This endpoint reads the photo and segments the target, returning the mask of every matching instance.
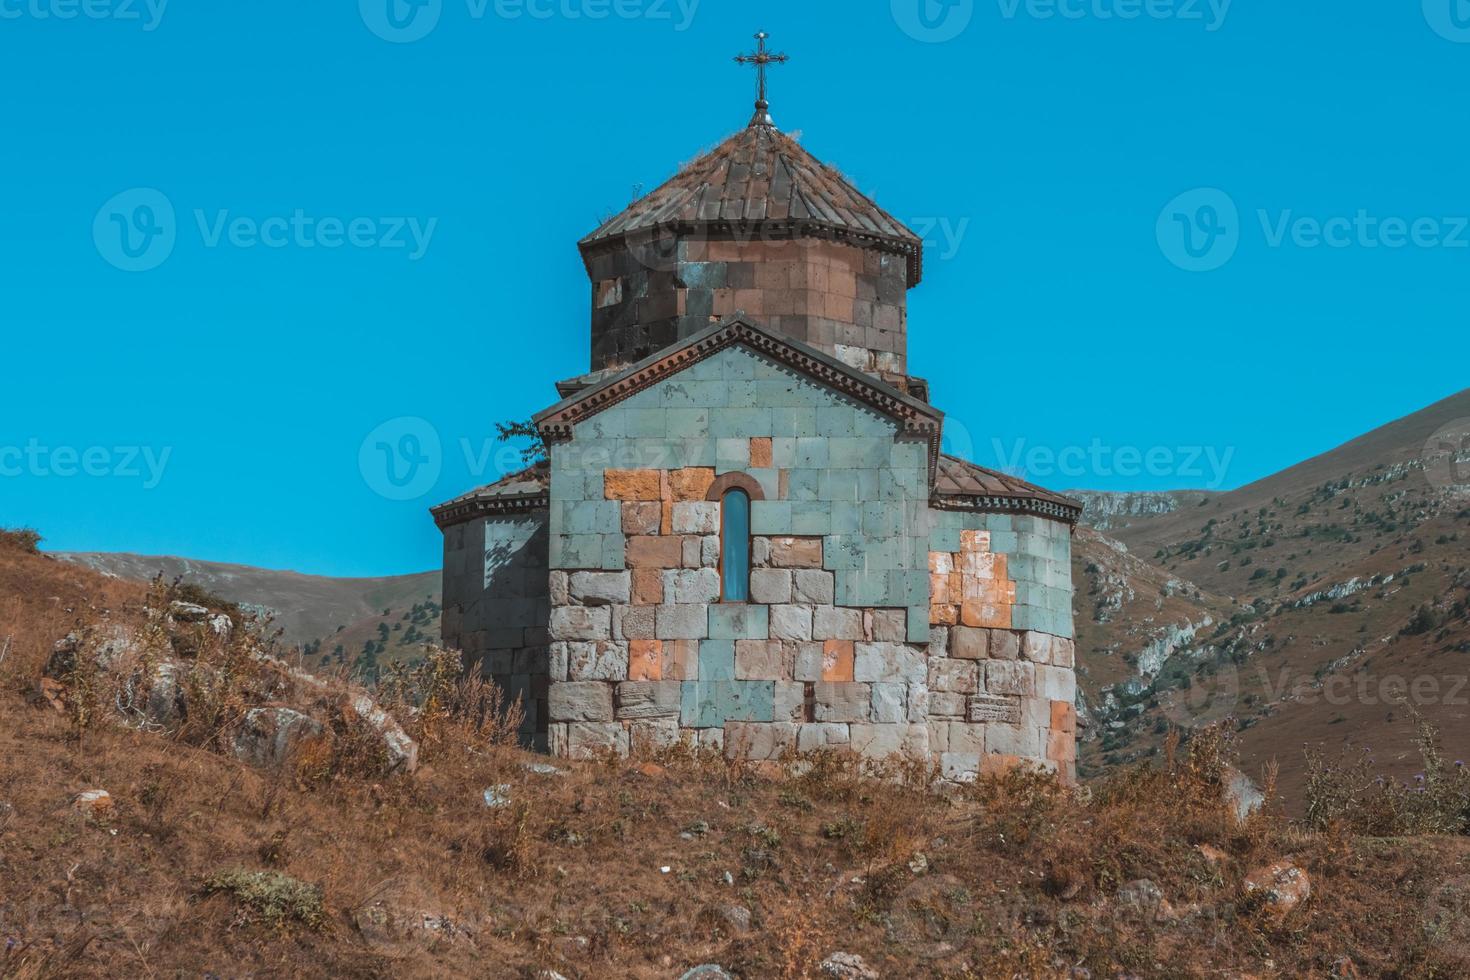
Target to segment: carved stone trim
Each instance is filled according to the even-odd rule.
[[[737,488],[745,491],[752,501],[765,500],[762,486],[752,477],[747,474],[738,472],[729,472],[716,478],[707,493],[706,500],[712,502],[721,501],[725,493],[730,489]]]
[[[1081,509],[1034,497],[998,495],[946,495],[931,497],[930,506],[940,510],[998,513],[1032,514],[1072,525],[1076,525],[1082,514]]]
[[[544,491],[534,494],[478,497],[447,503],[430,509],[437,526],[442,529],[471,521],[481,517],[496,517],[529,514],[549,510],[549,492]]]

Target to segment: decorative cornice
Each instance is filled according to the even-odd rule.
[[[1071,525],[1076,525],[1081,517],[1082,509],[1035,497],[992,494],[960,495],[945,494],[931,496],[930,505],[935,509],[941,510],[995,513],[1029,514],[1054,520]]]
[[[533,420],[546,443],[569,441],[578,424],[661,381],[735,344],[740,344],[789,367],[898,421],[902,436],[925,439],[929,444],[929,470],[931,486],[939,458],[943,418],[938,410],[809,347],[770,332],[738,316],[666,353],[655,354],[616,378],[595,385],[536,416]]]
[[[459,499],[431,508],[430,512],[439,528],[443,529],[484,517],[500,517],[533,513],[549,510],[549,491],[541,491],[536,493],[497,496],[489,495]]]

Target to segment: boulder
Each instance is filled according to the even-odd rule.
[[[366,693],[358,693],[349,697],[343,708],[343,714],[350,719],[354,717],[379,734],[386,753],[389,771],[411,773],[417,768],[418,754],[418,745],[386,711],[379,706]]]
[[[89,817],[98,818],[107,816],[114,810],[114,800],[107,791],[102,789],[94,789],[81,792],[73,798],[73,807],[79,812]]]
[[[210,614],[208,608],[197,604],[176,600],[170,603],[168,613],[171,619],[176,622],[197,623],[206,622]]]
[[[1288,860],[1280,860],[1250,873],[1245,877],[1244,887],[1247,894],[1262,898],[1264,915],[1272,925],[1279,926],[1290,913],[1310,897],[1311,887],[1309,874]]]
[[[820,966],[823,975],[841,980],[878,980],[879,974],[869,967],[860,955],[843,952],[836,952],[823,961]]]
[[[258,707],[247,711],[231,742],[231,750],[236,757],[251,765],[262,768],[272,768],[285,762],[301,739],[320,735],[324,730],[322,724],[309,716],[290,708],[282,707]]]

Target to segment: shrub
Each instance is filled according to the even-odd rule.
[[[212,875],[205,883],[204,894],[224,893],[233,897],[245,918],[260,920],[273,925],[282,925],[291,920],[316,929],[325,920],[321,889],[278,872],[270,871],[251,872],[238,868]]]
[[[0,548],[14,549],[30,554],[39,554],[39,544],[43,539],[37,531],[29,528],[10,529],[0,528]]]

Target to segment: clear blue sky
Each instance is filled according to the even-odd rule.
[[[754,81],[730,60],[763,27],[794,60],[772,72],[773,115],[782,127],[931,239],[925,282],[910,295],[911,370],[929,379],[960,447],[1055,487],[1240,486],[1465,387],[1470,309],[1470,3],[1453,0],[0,0],[0,525],[35,525],[54,548],[175,554],[331,574],[390,574],[436,567],[440,538],[425,509],[497,475],[476,461],[495,421],[527,416],[555,399],[552,381],[586,370],[589,291],[574,242],[643,188],[745,123]],[[441,451],[402,492],[372,474],[381,423],[425,419]],[[391,426],[386,441],[428,458],[433,447]],[[1298,219],[1369,221],[1337,225],[1331,248]],[[1421,222],[1415,243],[1376,225],[1386,219]],[[1048,470],[1048,454],[1075,447],[1070,464]]]

